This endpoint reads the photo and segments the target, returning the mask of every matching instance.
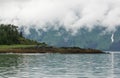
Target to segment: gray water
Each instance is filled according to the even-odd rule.
[[[120,53],[112,53],[110,54],[0,54],[0,78],[120,78]]]

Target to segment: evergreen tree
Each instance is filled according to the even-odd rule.
[[[7,25],[1,24],[0,27],[0,45],[4,45],[2,44],[6,45],[17,44],[26,44],[35,43],[37,42],[27,39],[26,39],[22,36],[22,32],[19,33],[18,31],[18,27],[14,25],[8,24]]]

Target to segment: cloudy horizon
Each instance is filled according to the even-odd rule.
[[[20,26],[25,26],[29,28],[29,27],[33,25],[37,28],[45,28],[52,25],[53,27],[57,27],[62,26],[68,30],[71,29],[74,31],[75,31],[80,28],[85,27],[91,29],[96,25],[107,27],[109,31],[115,30],[115,27],[120,25],[120,0],[82,0],[0,0],[0,24],[14,24]],[[46,25],[49,24],[51,25]]]

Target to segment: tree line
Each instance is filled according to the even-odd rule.
[[[23,33],[18,31],[18,26],[17,26],[10,24],[5,24],[7,25],[4,24],[0,24],[0,45],[5,45],[18,44],[37,44],[38,42],[24,38],[22,35],[22,34]]]

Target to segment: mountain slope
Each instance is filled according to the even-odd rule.
[[[50,45],[54,46],[63,47],[72,47],[74,46],[84,48],[93,48],[103,50],[120,50],[119,47],[120,49],[119,45],[120,47],[120,27],[117,28],[116,32],[112,33],[113,32],[109,33],[111,32],[107,33],[109,32],[104,33],[104,32],[106,28],[101,27],[97,26],[94,28],[90,31],[89,32],[87,28],[83,28],[79,29],[77,33],[73,35],[72,35],[70,31],[66,31],[65,29],[61,27],[61,28],[54,30],[56,29],[50,28],[46,31],[41,30],[41,29],[37,31],[33,28],[30,29],[30,33],[29,35],[25,35],[26,38],[28,38],[39,41],[40,42],[45,42]]]

